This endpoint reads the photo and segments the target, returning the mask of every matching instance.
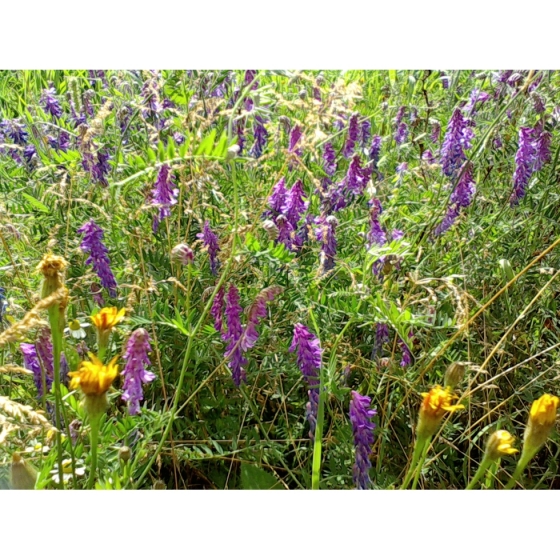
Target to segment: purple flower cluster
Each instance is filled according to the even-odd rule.
[[[92,219],[78,229],[78,233],[85,234],[80,247],[83,251],[90,254],[85,264],[89,265],[91,264],[101,281],[101,285],[107,289],[111,297],[116,297],[117,293],[117,283],[110,267],[110,260],[108,256],[108,250],[102,241],[104,234],[103,230]]]
[[[262,154],[267,143],[268,137],[268,133],[264,125],[265,121],[263,117],[256,115],[253,130],[254,139],[254,143],[249,152],[251,156],[255,158],[259,158]]]
[[[377,171],[377,166],[380,156],[381,149],[381,145],[382,141],[380,135],[375,135],[372,139],[369,154],[369,158],[371,161],[371,165],[372,171]]]
[[[240,345],[242,350],[246,351],[251,348],[256,344],[259,335],[256,329],[262,318],[266,317],[266,304],[274,300],[275,297],[281,292],[281,288],[277,287],[269,287],[261,291],[249,309],[247,315],[247,324],[242,335]]]
[[[477,103],[482,104],[490,99],[490,95],[485,92],[480,91],[478,88],[472,90],[469,100],[467,104],[464,108],[465,113],[472,115],[474,115],[476,108]]]
[[[151,364],[148,355],[152,350],[150,344],[150,338],[148,332],[143,328],[137,328],[131,335],[126,345],[126,349],[123,358],[126,363],[124,368],[121,373],[124,379],[122,399],[128,403],[128,410],[130,415],[137,415],[140,411],[139,403],[143,398],[143,393],[142,384],[147,384],[155,379],[155,375],[144,368]]]
[[[409,367],[412,363],[412,354],[408,345],[401,339],[399,339],[399,346],[401,350],[402,354],[400,365],[404,368]],[[410,339],[413,335],[412,330],[408,335]]]
[[[323,224],[319,229],[319,235],[317,236],[321,241],[320,266],[320,275],[324,274],[333,269],[335,261],[334,261],[337,249],[336,228],[338,221],[333,215],[326,217]]]
[[[449,177],[453,177],[467,159],[464,150],[470,148],[470,143],[474,135],[471,129],[467,127],[467,124],[462,114],[461,110],[457,108],[453,113],[448,125],[441,150],[441,162],[444,174]]]
[[[214,328],[219,332],[224,334],[223,323],[223,312],[225,300],[225,291],[223,286],[219,288],[219,289],[212,304],[211,310],[211,314],[214,319]]]
[[[335,173],[337,168],[336,155],[333,147],[330,142],[325,144],[323,154],[323,168],[326,174],[331,178]]]
[[[373,432],[376,426],[371,419],[377,414],[376,409],[371,408],[371,398],[367,396],[363,396],[352,390],[349,410],[349,414],[353,435],[356,455],[353,470],[353,479],[358,489],[364,490],[369,488],[371,484],[369,473],[371,467],[371,463],[369,457],[374,440],[374,436]]]
[[[59,102],[56,96],[56,92],[55,88],[51,84],[51,87],[47,89],[44,89],[41,98],[41,102],[44,106],[45,112],[50,114],[56,118],[60,118],[62,115],[62,110]]]
[[[469,207],[476,192],[476,186],[472,177],[472,164],[468,161],[461,170],[458,182],[450,198],[450,205],[442,221],[434,230],[435,235],[441,235],[451,227],[459,215],[462,208]]]
[[[296,149],[299,142],[302,136],[302,131],[299,125],[295,125],[290,131],[289,142],[288,152],[295,153],[299,156],[302,152],[301,147],[300,149]]]
[[[439,142],[439,139],[441,130],[441,126],[439,122],[440,121],[432,121],[431,124],[430,140],[435,143]]]
[[[372,360],[375,358],[381,349],[383,344],[389,341],[389,330],[387,324],[383,323],[377,323],[376,327],[375,340],[372,352]]]
[[[371,136],[371,124],[370,120],[366,120],[362,122],[361,133],[361,137],[360,141],[362,148],[366,148],[366,147],[370,140]]]
[[[42,370],[37,353],[36,345],[25,343],[20,343],[20,351],[23,353],[24,367],[33,372],[34,383],[37,389],[39,398],[43,396]],[[52,378],[45,374],[45,388],[48,393],[52,385]]]
[[[526,188],[533,173],[540,170],[543,166],[550,158],[550,147],[551,135],[540,125],[534,128],[525,127],[521,127],[519,131],[519,140],[518,149],[515,158],[516,165],[513,177],[514,186],[510,199],[512,205],[518,204],[520,199],[525,195]]]
[[[108,185],[107,176],[110,170],[109,161],[109,156],[106,150],[99,150],[97,153],[97,163],[93,163],[90,168],[90,172],[92,176],[92,178],[106,188]]]
[[[348,132],[346,142],[343,151],[343,157],[349,158],[354,152],[354,148],[360,134],[360,130],[358,121],[359,115],[358,113],[353,113],[349,119]]]
[[[406,142],[408,137],[408,126],[405,122],[401,122],[398,126],[397,130],[394,137],[397,144],[398,145],[402,144]]]
[[[322,350],[318,339],[309,330],[306,326],[300,323],[294,324],[293,338],[289,350],[291,352],[297,351],[297,360],[298,366],[309,388],[308,392],[309,400],[306,407],[307,411],[306,416],[310,426],[309,436],[313,440],[314,438],[317,416],[319,400],[319,371],[321,367],[321,360]]]
[[[375,198],[369,202],[371,207],[370,216],[370,230],[367,235],[367,247],[368,249],[375,245],[376,246],[384,246],[387,242],[387,237],[385,232],[381,226],[379,220],[379,216],[382,212],[382,208],[380,200]]]
[[[152,225],[154,233],[157,231],[160,223],[164,218],[169,217],[171,213],[170,208],[177,203],[177,198],[179,191],[174,185],[170,166],[165,164],[159,169],[158,176],[152,194],[151,205],[158,207],[158,213],[154,216]]]
[[[226,296],[226,306],[225,311],[227,330],[221,337],[228,343],[226,349],[224,356],[228,360],[232,373],[232,377],[235,384],[238,388],[246,379],[246,374],[243,367],[248,362],[243,355],[243,351],[241,347],[241,338],[243,334],[243,328],[241,322],[241,318],[242,308],[240,302],[239,291],[233,283],[230,287]]]
[[[216,276],[220,263],[218,258],[219,248],[218,236],[211,230],[209,221],[207,219],[204,224],[202,233],[197,234],[197,237],[203,241],[203,245],[207,248],[210,260],[211,273]]]

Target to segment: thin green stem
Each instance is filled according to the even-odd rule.
[[[488,458],[484,458],[480,464],[474,476],[466,488],[468,490],[473,489],[479,480],[483,477],[490,466],[492,465],[493,461]]]
[[[417,466],[411,488],[413,490],[415,490],[417,486],[421,472],[425,462],[428,451],[430,446],[430,442],[431,438],[428,438],[425,444],[419,461]]]
[[[87,486],[88,489],[92,489],[94,487],[95,477],[97,469],[97,455],[98,439],[101,415],[97,415],[90,418],[90,441],[91,445],[90,456],[91,457],[90,470]]]
[[[419,461],[425,446],[430,438],[417,438],[415,445],[411,462],[400,489],[406,489],[416,469],[416,465],[417,465]]]
[[[538,449],[531,450],[523,449],[523,451],[515,470],[513,474],[505,488],[506,489],[512,489],[515,484],[521,476],[527,466],[532,459],[535,455]]]

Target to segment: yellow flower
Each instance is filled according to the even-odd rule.
[[[452,394],[449,389],[436,385],[427,393],[421,393],[424,398],[420,408],[419,418],[417,430],[417,434],[419,438],[424,438],[432,436],[437,430],[442,419],[446,412],[452,412],[457,410],[464,409],[464,405],[453,405],[451,402],[459,397]]]
[[[89,354],[91,361],[82,361],[78,371],[68,373],[72,379],[70,387],[73,389],[80,388],[84,395],[89,396],[98,396],[106,393],[117,376],[118,370],[116,363],[118,356],[115,356],[108,365],[104,365],[95,355]]]
[[[123,318],[125,313],[125,309],[123,308],[117,312],[117,307],[108,307],[102,309],[96,314],[91,317],[92,320],[99,332],[109,331],[119,323]]]
[[[531,450],[537,450],[545,443],[556,420],[557,409],[560,404],[560,398],[549,394],[544,394],[532,404],[527,425],[524,436],[524,446]]]
[[[505,455],[511,455],[517,453],[519,451],[511,446],[514,442],[514,438],[510,433],[505,430],[498,430],[489,437],[487,444],[486,451],[487,458],[493,461],[497,461],[501,457]]]

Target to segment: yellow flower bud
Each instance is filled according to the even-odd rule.
[[[510,433],[505,430],[497,430],[488,438],[486,449],[486,458],[492,461],[496,461],[503,456],[518,453],[518,450],[512,447],[514,441],[514,437]]]
[[[13,488],[19,490],[34,489],[38,475],[37,471],[22,458],[20,454],[16,452],[12,455],[11,474],[11,484]]]
[[[452,405],[451,402],[459,397],[452,394],[449,389],[436,385],[427,393],[422,393],[423,399],[420,409],[417,431],[418,438],[425,438],[430,437],[435,434],[446,412],[453,412],[457,410],[464,409],[464,405]]]
[[[449,365],[446,371],[444,379],[444,386],[452,388],[456,387],[462,380],[465,374],[467,362],[454,362]]]
[[[544,394],[532,404],[524,436],[524,447],[530,450],[537,450],[545,443],[549,436],[552,428],[555,425],[557,409],[560,404],[560,398],[549,394]]]

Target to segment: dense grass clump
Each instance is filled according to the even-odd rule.
[[[545,71],[327,71],[96,71],[0,71],[0,486],[22,488],[448,488],[487,487],[558,488],[559,327],[560,211],[558,136],[560,73]]]

